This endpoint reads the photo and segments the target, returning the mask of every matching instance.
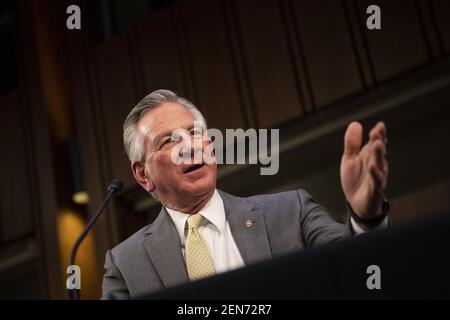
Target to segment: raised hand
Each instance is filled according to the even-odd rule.
[[[382,215],[382,204],[384,196],[384,190],[387,184],[388,176],[388,163],[386,158],[387,154],[386,148],[387,140],[386,128],[384,122],[379,122],[371,129],[368,142],[362,147],[363,135],[363,128],[361,124],[357,122],[352,122],[347,128],[344,140],[344,152],[342,157],[340,170],[341,184],[346,198],[355,213],[360,217],[364,219],[373,218]]]

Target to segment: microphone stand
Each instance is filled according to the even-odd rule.
[[[95,214],[89,222],[76,241],[72,248],[69,261],[69,265],[75,265],[75,260],[78,249],[82,242],[101,214],[108,203],[112,196],[118,194],[122,190],[123,186],[122,182],[114,179],[109,186],[107,190],[107,194],[102,203]],[[79,289],[68,289],[69,296],[70,300],[79,300]]]

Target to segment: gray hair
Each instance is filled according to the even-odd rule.
[[[154,109],[162,104],[166,102],[176,102],[183,106],[189,111],[190,111],[196,121],[201,121],[206,129],[206,122],[202,114],[193,103],[186,99],[169,90],[161,89],[154,91],[143,98],[130,112],[126,118],[123,127],[123,141],[125,150],[130,161],[143,161],[145,152],[144,144],[144,140],[138,132],[137,128],[137,124],[147,111]]]

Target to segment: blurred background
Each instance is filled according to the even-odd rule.
[[[280,128],[280,170],[276,176],[260,176],[258,165],[228,165],[219,167],[218,187],[237,196],[304,188],[329,209],[335,219],[343,221],[345,204],[339,181],[339,167],[345,127],[352,120],[360,120],[367,129],[379,120],[386,121],[389,138],[390,178],[387,194],[391,201],[392,221],[396,223],[450,208],[450,0],[398,0],[394,1],[336,0],[94,0],[87,1],[45,0],[1,0],[0,5],[0,151],[0,299],[66,299],[66,272],[70,247],[100,203],[112,178],[123,180],[126,189],[108,207],[79,251],[77,263],[81,268],[81,298],[96,299],[100,297],[105,252],[154,219],[161,207],[133,181],[122,143],[122,126],[125,116],[141,98],[155,89],[168,88],[190,99],[204,112],[211,128]],[[67,6],[77,4],[81,10],[81,30],[66,29]],[[381,30],[368,30],[366,7],[376,3],[381,9]]]

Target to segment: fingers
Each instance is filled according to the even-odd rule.
[[[376,142],[371,143],[371,147],[370,158],[368,165],[369,165],[369,170],[373,178],[374,178],[376,187],[384,188],[387,183],[388,167],[388,163],[386,158],[385,149],[385,143],[379,140],[374,141]]]
[[[378,139],[379,139],[385,143],[386,145],[387,143],[387,131],[384,122],[378,122],[371,130],[369,134],[369,137],[370,141],[374,141]]]
[[[387,154],[387,150],[386,146],[387,142],[387,132],[385,124],[382,122],[378,122],[371,130],[369,134],[369,140],[370,150],[369,154],[370,160],[368,161],[369,169],[371,175],[374,181],[376,188],[385,188],[387,181],[388,169]]]
[[[372,147],[372,156],[375,160],[376,165],[379,170],[382,171],[383,171],[385,155],[384,153],[385,145],[380,141],[374,141]]]
[[[344,139],[344,156],[353,156],[358,154],[361,148],[363,135],[363,128],[361,124],[357,122],[352,122],[347,128]]]
[[[374,151],[376,154],[378,167],[384,171],[383,168],[387,166],[387,159],[386,161],[387,153],[387,131],[384,122],[378,122],[376,126],[372,129],[369,135],[370,142],[373,144]]]

